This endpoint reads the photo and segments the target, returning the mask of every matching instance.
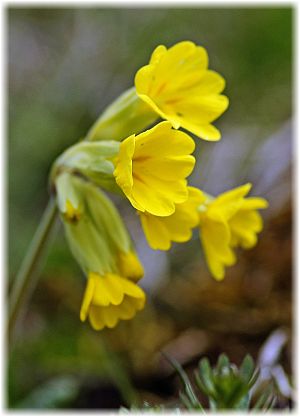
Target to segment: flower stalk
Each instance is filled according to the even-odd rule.
[[[26,305],[37,283],[38,271],[49,242],[49,238],[53,229],[57,215],[56,203],[54,198],[50,198],[28,250],[24,259],[16,276],[13,287],[10,294],[9,305],[8,330],[9,340],[11,341],[15,333],[15,331],[24,311]]]

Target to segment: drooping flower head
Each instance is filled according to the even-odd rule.
[[[88,278],[88,282],[83,300],[80,317],[83,321],[88,317],[94,329],[99,330],[105,327],[114,327],[119,321],[132,318],[138,310],[142,309],[145,303],[145,295],[142,289],[135,284],[144,274],[143,268],[137,257],[130,238],[116,209],[109,199],[95,185],[64,171],[56,179],[57,201],[69,246],[75,258]]]
[[[200,237],[208,265],[211,272],[215,279],[220,280],[224,278],[225,272],[225,267],[233,265],[236,261],[236,257],[234,252],[234,248],[240,246],[246,249],[253,247],[257,241],[257,234],[262,230],[263,224],[261,216],[256,210],[265,208],[269,205],[265,199],[258,197],[246,197],[252,187],[249,183],[244,185],[223,193],[215,198],[208,197],[206,201],[200,208]]]
[[[117,183],[131,203],[137,210],[160,216],[167,216],[174,213],[176,204],[182,203],[187,200],[188,196],[186,177],[192,172],[195,162],[194,157],[190,155],[193,151],[195,147],[194,141],[185,133],[172,129],[171,122],[161,122],[152,128],[136,136],[133,135],[121,142],[119,154],[116,160],[116,167],[114,173]]]
[[[206,50],[190,41],[182,41],[168,49],[162,45],[158,46],[152,54],[149,64],[138,70],[135,79],[136,92],[143,101],[149,104],[158,115],[171,122],[174,128],[182,127],[203,139],[214,141],[219,140],[221,136],[219,130],[211,124],[216,119],[228,108],[228,98],[220,94],[226,85],[222,76],[208,68],[208,56]]]
[[[137,311],[143,309],[145,302],[145,294],[142,289],[129,280],[117,275],[108,273],[104,276],[90,272],[88,276],[88,281],[82,303],[80,314],[80,319],[84,322],[88,316],[92,327],[96,330],[101,330],[105,327],[111,328],[115,327],[119,320],[127,320],[133,318]]]

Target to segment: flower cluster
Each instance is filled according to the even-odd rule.
[[[99,330],[105,327],[114,327],[119,321],[132,318],[145,305],[145,292],[136,284],[143,277],[143,269],[128,233],[115,207],[101,189],[118,193],[127,198],[138,214],[147,240],[152,249],[169,250],[173,242],[186,242],[192,238],[193,229],[197,228],[209,270],[216,280],[224,279],[225,267],[236,263],[235,247],[249,249],[256,244],[258,234],[262,229],[262,219],[257,210],[268,207],[265,199],[257,197],[247,197],[252,184],[247,184],[223,193],[215,198],[189,184],[187,179],[194,169],[196,160],[192,154],[195,148],[195,142],[189,134],[178,129],[182,128],[204,140],[217,141],[221,136],[219,130],[211,123],[228,108],[228,98],[221,94],[225,86],[224,78],[208,68],[208,57],[205,49],[189,41],[183,41],[168,49],[161,45],[155,49],[148,64],[137,71],[135,78],[135,86],[124,93],[106,109],[89,131],[85,139],[67,150],[56,160],[51,173],[51,180],[55,186],[58,206],[70,249],[88,278],[80,314],[82,322],[88,317],[93,328]]]

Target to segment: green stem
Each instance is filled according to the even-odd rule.
[[[11,340],[17,325],[19,322],[26,305],[36,285],[38,275],[37,273],[41,263],[41,258],[45,251],[56,217],[57,212],[55,199],[51,197],[44,212],[38,227],[16,277],[10,296],[9,305],[8,330],[9,338]]]

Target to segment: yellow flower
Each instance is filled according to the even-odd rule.
[[[256,197],[245,198],[252,186],[249,183],[221,194],[215,199],[208,197],[206,202],[200,208],[200,237],[207,262],[210,270],[215,279],[222,280],[225,274],[225,267],[233,265],[237,261],[233,249],[238,246],[242,246],[245,250],[252,247],[257,243],[257,238],[256,234],[262,230],[262,219],[257,209],[267,208],[268,204],[266,200],[262,198]]]
[[[152,249],[169,250],[171,246],[171,242],[185,242],[191,239],[192,235],[192,229],[198,225],[199,219],[198,206],[202,204],[206,198],[203,193],[203,192],[193,187],[188,187],[189,196],[186,202],[177,205],[174,214],[164,217],[155,216],[145,212],[139,212],[139,214],[144,232],[147,240]]]
[[[80,314],[80,319],[84,322],[88,316],[92,327],[96,330],[100,330],[106,327],[111,328],[115,327],[119,320],[127,320],[133,318],[137,311],[143,309],[145,302],[145,294],[141,288],[129,280],[114,274],[109,273],[104,276],[94,273],[90,273],[88,277],[88,281],[82,303]]]
[[[109,199],[95,185],[67,172],[62,172],[56,178],[55,182],[57,194],[57,202],[63,223],[67,240],[74,257],[77,261],[88,278],[87,288],[84,297],[80,315],[82,321],[89,317],[92,326],[97,330],[107,327],[114,327],[119,320],[132,318],[138,310],[143,308],[145,301],[145,293],[134,283],[143,277],[144,270],[135,252],[129,235],[116,209]]]
[[[219,140],[221,136],[219,130],[210,123],[216,119],[227,109],[229,101],[227,97],[220,94],[225,86],[225,80],[217,73],[208,69],[208,58],[206,50],[190,41],[182,41],[168,49],[162,45],[158,46],[152,54],[149,64],[138,70],[135,79],[136,90],[139,97],[152,107],[154,111],[164,119],[169,120],[176,129],[182,127],[203,139],[213,141]]]
[[[231,244],[233,247],[240,246],[245,249],[249,249],[256,245],[257,241],[257,233],[261,232],[263,228],[263,221],[261,216],[256,210],[261,209],[267,208],[268,204],[266,200],[256,197],[251,197],[243,200],[239,209],[233,217],[229,221],[229,226],[231,230]]]
[[[187,200],[188,194],[186,178],[192,172],[195,162],[195,158],[190,155],[193,151],[195,147],[194,141],[185,133],[172,129],[171,123],[167,122],[161,122],[154,127],[136,136],[133,135],[121,142],[119,154],[116,160],[116,167],[114,173],[117,183],[131,203],[137,210],[159,216],[168,216],[175,212],[175,204],[182,203]]]

